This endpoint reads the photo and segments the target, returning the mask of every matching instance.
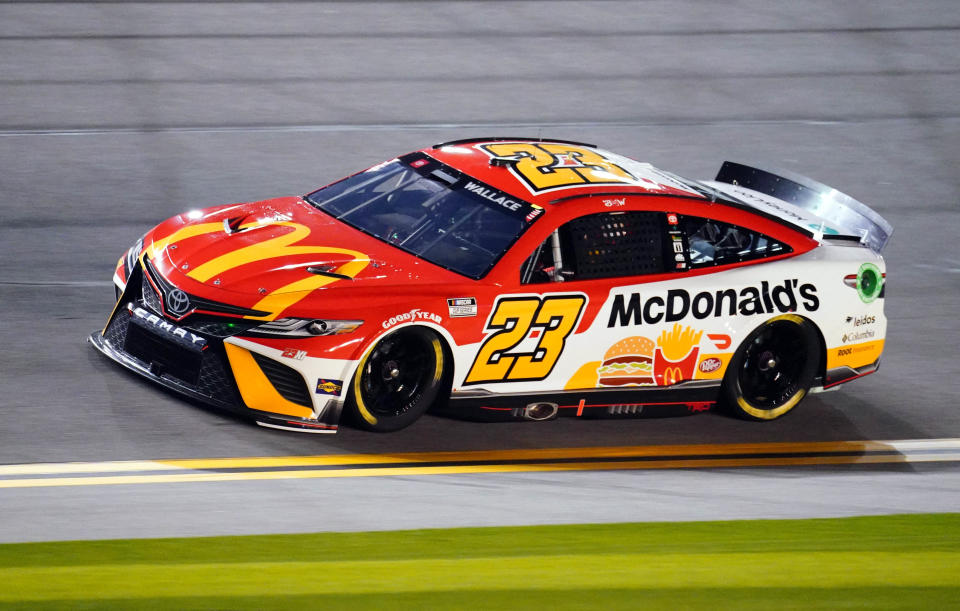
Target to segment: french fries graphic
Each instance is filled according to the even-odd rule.
[[[699,343],[703,332],[675,323],[670,331],[663,331],[657,339],[657,346],[654,356],[654,373],[657,385],[662,386],[672,385],[684,380],[692,379],[699,354]]]

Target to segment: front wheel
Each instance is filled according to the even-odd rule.
[[[727,406],[739,417],[754,420],[772,420],[785,414],[796,406],[804,397],[812,384],[819,361],[819,343],[813,326],[798,315],[786,314],[769,320],[749,335],[737,351],[724,378],[723,391]]]
[[[347,407],[357,425],[368,430],[380,432],[396,431],[410,425],[434,403],[442,386],[445,366],[444,352],[441,340],[433,331],[420,327],[404,327],[383,338],[363,357],[352,381]]]

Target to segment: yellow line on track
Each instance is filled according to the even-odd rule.
[[[927,440],[760,443],[740,444],[569,448],[380,454],[189,459],[87,463],[56,463],[13,465],[0,465],[0,488],[9,488],[240,481],[358,477],[535,472],[711,468],[900,463],[917,462],[960,462],[960,439],[933,439]],[[64,477],[23,477],[33,475],[58,475]],[[239,469],[231,472],[213,471],[219,469]]]

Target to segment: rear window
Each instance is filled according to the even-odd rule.
[[[790,247],[763,234],[735,225],[699,217],[683,216],[680,222],[687,239],[690,267],[695,268],[713,266],[764,258],[793,252]]]

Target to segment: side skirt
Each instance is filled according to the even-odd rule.
[[[705,381],[691,381],[664,388],[656,387],[639,387],[608,389],[583,389],[542,393],[492,393],[485,391],[463,391],[452,393],[447,405],[438,411],[451,416],[480,421],[545,420],[560,416],[598,418],[664,417],[686,415],[709,410],[717,403],[721,381]]]
[[[880,358],[876,362],[857,368],[853,368],[845,366],[828,370],[824,380],[823,389],[828,389],[875,372],[879,369]]]

